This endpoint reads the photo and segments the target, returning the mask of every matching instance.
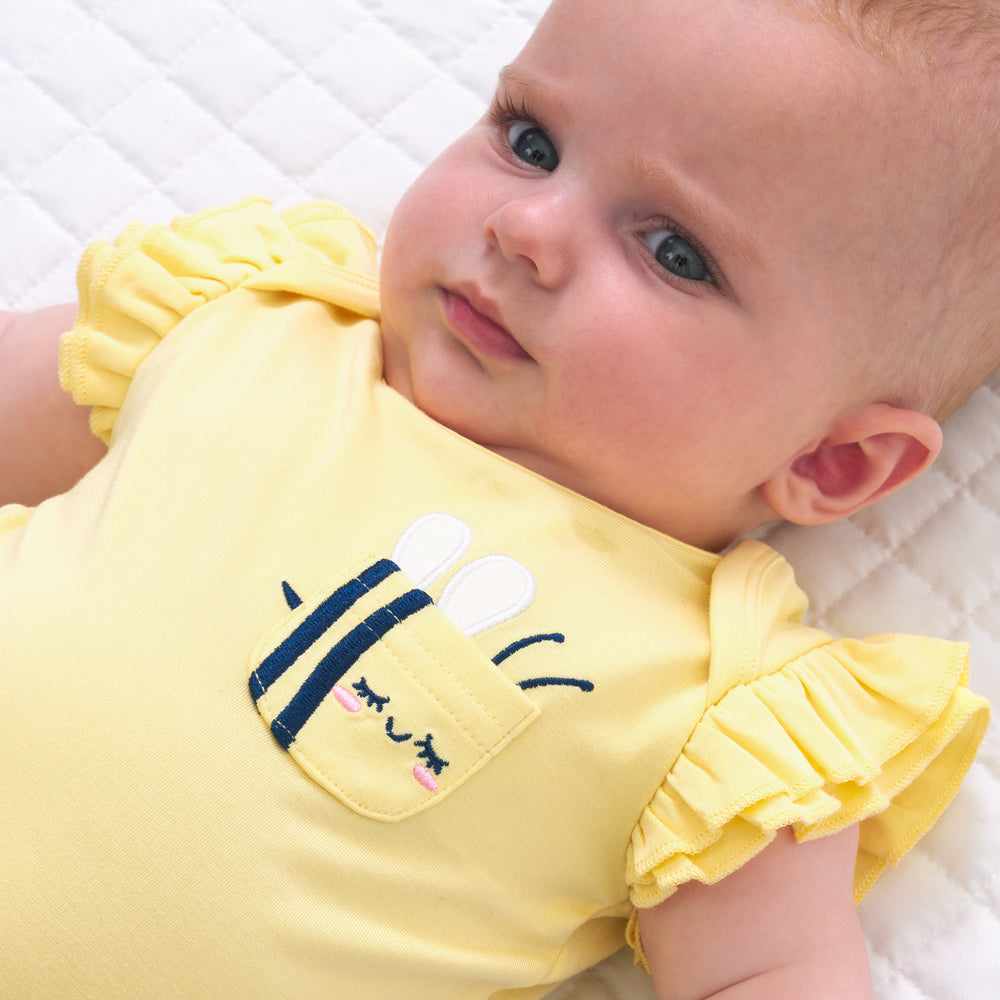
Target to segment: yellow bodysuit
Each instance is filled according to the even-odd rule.
[[[92,246],[81,267],[81,317],[63,342],[62,377],[111,448],[75,489],[35,507],[0,510],[0,658],[6,712],[1,742],[6,787],[0,819],[0,997],[297,1000],[532,998],[618,947],[634,907],[654,905],[685,880],[722,878],[789,824],[808,838],[863,820],[856,881],[858,895],[928,827],[955,791],[985,730],[987,706],[967,690],[964,646],[909,636],[840,641],[800,624],[806,604],[782,558],[753,541],[722,557],[683,545],[502,459],[435,423],[382,383],[373,239],[338,207],[317,202],[280,214],[254,200],[159,227],[131,226],[116,243]]]

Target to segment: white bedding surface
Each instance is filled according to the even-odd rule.
[[[22,309],[72,299],[75,262],[84,244],[97,235],[110,236],[135,217],[157,220],[261,191],[283,206],[307,197],[341,200],[381,232],[398,195],[436,151],[480,114],[497,69],[514,54],[544,7],[544,0],[192,0],[0,0],[0,307]],[[851,521],[823,529],[779,528],[768,539],[791,557],[811,598],[817,623],[834,632],[868,634],[892,630],[919,631],[972,642],[974,688],[1000,703],[1000,379],[997,375],[947,427],[943,458],[918,484]],[[879,1000],[992,998],[1000,986],[1000,741],[994,727],[953,808],[898,869],[883,877],[861,908]],[[557,991],[560,1000],[645,1000],[653,993],[623,952]]]

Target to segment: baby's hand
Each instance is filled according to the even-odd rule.
[[[58,384],[58,345],[60,335],[73,325],[76,306],[66,305],[53,307],[26,314],[0,312],[0,433],[3,443],[0,453],[0,503],[17,502],[30,505],[69,489],[105,452],[103,444],[89,433],[88,410],[74,404]]]
[[[798,845],[789,829],[781,830],[771,844],[740,869],[714,886],[688,882],[658,907],[639,911],[640,935],[659,1000],[723,1000],[871,1000],[872,988],[867,956],[854,905],[852,881],[857,845],[856,826],[835,835]]]

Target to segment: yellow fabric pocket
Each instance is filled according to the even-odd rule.
[[[392,560],[371,556],[359,561],[345,576],[298,606],[255,647],[250,685],[257,708],[278,742],[314,780],[361,815],[384,821],[398,821],[437,803],[494,756],[539,713],[534,703],[440,612],[426,592],[414,587]],[[285,591],[290,604],[296,605],[298,595]]]

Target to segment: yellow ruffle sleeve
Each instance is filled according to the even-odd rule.
[[[336,303],[372,317],[378,316],[375,239],[369,230],[341,207],[329,202],[311,202],[277,213],[265,198],[252,198],[176,220],[169,226],[133,223],[112,243],[97,241],[88,248],[78,268],[79,310],[74,328],[61,339],[60,383],[78,403],[91,407],[91,429],[107,443],[133,375],[158,342],[195,309],[239,287],[298,292]]]
[[[988,723],[989,705],[968,690],[967,648],[962,644],[911,636],[891,635],[864,640],[836,640],[798,623],[805,605],[785,561],[765,546],[749,541],[723,560],[713,581],[712,612],[713,653],[707,707],[665,779],[634,828],[626,859],[632,903],[639,908],[657,905],[687,880],[713,883],[730,874],[766,846],[780,827],[792,826],[799,841],[820,837],[860,822],[860,843],[855,872],[855,896],[859,901],[888,863],[895,863],[933,823],[954,794],[973,759]],[[731,625],[737,603],[748,616],[743,631]],[[629,940],[639,950],[634,916]]]

